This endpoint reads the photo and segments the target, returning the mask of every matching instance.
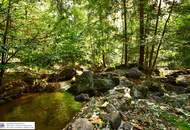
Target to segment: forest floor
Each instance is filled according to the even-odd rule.
[[[92,97],[87,101],[82,109],[64,129],[65,130],[74,130],[80,127],[86,130],[155,130],[190,130],[190,70],[185,70],[169,71],[164,74],[162,72],[161,76],[156,76],[150,79],[150,78],[143,77],[138,79],[135,79],[126,77],[127,70],[118,69],[109,72],[105,72],[104,74],[111,73],[118,76],[120,83],[112,89],[108,91],[102,95]],[[11,82],[0,91],[0,103],[4,103],[4,100],[8,101],[13,100],[17,97],[21,96],[26,93],[31,92],[42,92],[46,91],[50,92],[60,90],[61,85],[56,83],[60,80],[67,80],[72,78],[75,74],[72,69],[68,69],[57,74],[45,75],[43,74],[35,76],[27,73],[9,73],[5,76],[9,77],[6,82],[11,79],[16,80]]]
[[[123,70],[117,70],[115,71],[120,77],[120,84],[102,96],[94,97],[88,102],[86,104],[78,115],[74,119],[64,130],[74,130],[74,128],[84,128],[87,130],[138,130],[190,130],[190,85],[190,80],[189,70],[187,74],[186,71],[173,71],[173,73],[167,73],[170,74],[162,77],[158,76],[150,79],[145,78],[143,79],[129,79],[122,75],[126,72]]]

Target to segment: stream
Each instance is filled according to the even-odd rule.
[[[36,130],[62,130],[66,125],[72,118],[80,109],[81,108],[81,104],[80,103],[75,101],[73,96],[70,94],[66,92],[54,92],[52,93],[42,93],[28,94],[5,104],[1,105],[0,106],[0,121],[35,121],[36,125]]]

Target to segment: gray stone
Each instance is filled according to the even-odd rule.
[[[75,121],[72,125],[71,123],[71,126],[66,130],[93,130],[94,127],[93,127],[92,123],[87,120],[89,119],[84,118],[80,118],[76,120]]]
[[[106,107],[106,111],[109,113],[115,111],[116,111],[116,109],[112,104],[108,104]]]
[[[149,91],[154,92],[163,92],[164,90],[163,91],[162,86],[160,82],[156,81],[147,80],[143,83],[143,87],[144,86],[148,87]]]
[[[0,104],[2,104],[6,103],[6,101],[2,99],[0,99]]]
[[[75,83],[71,85],[71,88],[69,88],[69,91],[74,94],[77,95],[81,93],[87,93],[91,96],[97,95],[107,91],[113,88],[119,84],[119,78],[115,77],[111,75],[93,75],[91,71],[86,71],[78,78],[77,78]]]
[[[78,101],[89,101],[90,99],[89,95],[87,94],[86,94],[83,93],[75,97],[75,100]]]
[[[115,112],[114,111],[110,113],[110,119],[111,125],[114,130],[117,130],[119,127],[121,123],[121,116],[119,112],[117,112],[119,111]]]
[[[135,84],[131,81],[127,79],[127,78],[123,76],[124,77],[120,77],[120,86],[129,87],[130,88],[134,86]]]
[[[136,79],[140,79],[140,78],[143,74],[138,68],[134,67],[134,68],[129,69],[127,73],[126,72],[126,77]]]
[[[77,78],[75,83],[70,86],[72,87],[68,89],[70,92],[77,95],[81,93],[86,93],[93,92],[94,90],[94,84],[93,75],[91,71],[84,71],[82,75],[81,76]]]
[[[122,121],[120,127],[116,130],[133,130],[133,126],[129,123]]]
[[[104,92],[115,87],[116,85],[112,79],[102,78],[104,79],[98,78],[96,79],[94,79],[94,85],[95,89],[101,92]]]
[[[108,122],[106,121],[110,122],[111,126],[112,126],[113,130],[117,130],[118,129],[120,125],[122,120],[121,121],[121,116],[119,112],[117,111],[113,111],[108,114],[104,113],[106,114],[101,114],[100,117],[101,118],[105,121]]]
[[[135,86],[131,89],[130,94],[133,98],[139,99],[143,99],[147,97],[148,91],[148,87],[141,85],[137,85],[139,86]]]

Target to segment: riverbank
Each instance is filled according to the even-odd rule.
[[[189,74],[185,74],[187,75],[179,81],[179,77],[185,73],[177,73],[169,75],[164,78],[157,78],[159,77],[148,79],[130,79],[120,75],[120,83],[112,89],[105,93],[104,95],[96,97],[92,97],[89,102],[85,105],[77,115],[74,120],[67,125],[63,130],[95,130],[141,130],[147,129],[154,130],[160,129],[183,130],[190,130],[190,94],[188,90],[190,85],[189,78],[187,78]],[[174,81],[171,82],[172,76]],[[175,78],[171,75],[176,75]]]
[[[0,114],[1,112],[0,120],[3,121],[31,121],[35,122],[36,126],[36,130],[60,130],[68,124],[72,119],[75,114],[80,111],[82,105],[81,103],[74,100],[74,96],[66,92],[55,92],[47,93],[43,92],[45,93],[34,93],[28,94],[26,95],[9,102],[3,105],[0,105]]]

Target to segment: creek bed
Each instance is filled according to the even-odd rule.
[[[64,92],[55,92],[51,93],[41,93],[29,94],[25,96],[23,96],[8,103],[3,105],[0,105],[0,121],[35,121],[36,123],[36,130],[62,130],[66,125],[80,109],[81,108],[81,104],[80,103],[75,101],[73,96],[71,94]]]

